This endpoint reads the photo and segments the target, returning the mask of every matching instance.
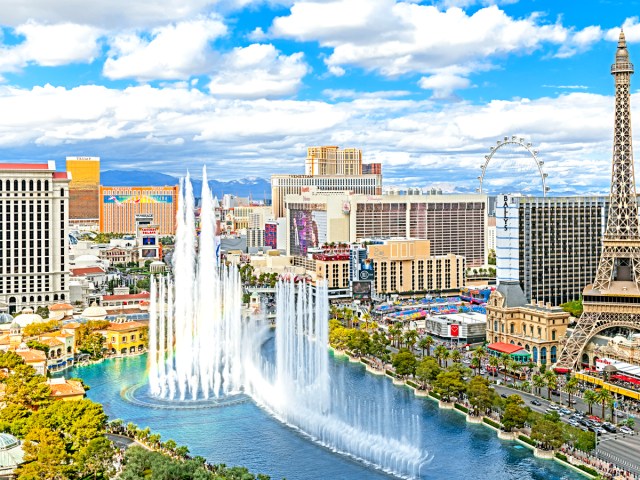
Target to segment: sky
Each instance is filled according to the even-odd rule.
[[[437,187],[447,192],[471,192],[478,189],[480,169],[496,140],[515,137],[519,144],[499,146],[488,164],[484,184],[486,193],[520,192],[539,195],[542,181],[532,153],[536,151],[551,194],[608,193],[613,129],[613,79],[610,74],[620,28],[624,28],[632,61],[640,58],[640,0],[149,0],[1,0],[0,5],[0,161],[54,161],[63,169],[65,155],[100,156],[105,169],[142,169],[177,175],[207,166],[211,176],[221,180],[249,177],[268,177],[274,173],[303,173],[307,145],[333,145],[362,148],[365,162],[382,162],[385,186]],[[632,107],[640,107],[639,80],[632,78]],[[632,117],[634,131],[640,131],[640,113]]]

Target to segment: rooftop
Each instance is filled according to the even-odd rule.
[[[131,300],[141,300],[143,299],[148,300],[150,297],[150,293],[147,292],[143,293],[134,294],[112,295],[107,295],[103,296],[103,301]]]
[[[146,324],[141,322],[131,321],[132,322],[118,323],[111,323],[109,327],[106,328],[107,331],[128,331],[137,329],[142,328],[147,326]]]
[[[96,266],[92,267],[78,268],[70,269],[72,277],[73,276],[84,276],[92,274],[103,274],[106,272],[103,268]]]
[[[32,349],[30,349],[25,351],[17,350],[15,353],[22,357],[26,363],[43,362],[47,361],[46,360],[46,355],[43,351]]]
[[[47,383],[51,390],[51,396],[60,398],[70,396],[83,395],[85,394],[85,390],[82,385],[79,381],[71,380],[66,380],[62,378],[60,379],[51,379],[47,381]]]
[[[503,353],[512,354],[521,350],[524,350],[523,347],[515,345],[502,342],[496,342],[488,345],[487,344],[487,348],[496,351]]]

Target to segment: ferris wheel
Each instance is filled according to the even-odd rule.
[[[485,182],[485,177],[489,163],[493,160],[493,164],[499,161],[505,167],[499,169],[502,173],[501,180],[493,182],[495,187],[515,187],[517,191],[527,192],[532,190],[531,175],[539,175],[541,182],[543,197],[550,189],[546,183],[548,174],[543,171],[544,162],[538,158],[538,151],[534,149],[532,144],[515,135],[510,137],[505,136],[502,140],[497,140],[496,145],[490,147],[490,153],[484,157],[485,161],[481,166],[481,174],[478,178],[480,184],[477,192],[482,193]]]

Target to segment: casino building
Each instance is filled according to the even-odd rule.
[[[100,187],[100,232],[105,232],[129,234],[138,234],[136,219],[143,216],[149,217],[150,223],[157,226],[159,235],[174,235],[176,228],[176,219],[178,203],[178,194],[179,186],[148,187]]]

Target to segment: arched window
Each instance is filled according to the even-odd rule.
[[[61,300],[65,300],[65,294],[61,294],[60,297]]]
[[[28,297],[24,296],[22,298],[22,303],[26,303],[27,302],[27,298]]]
[[[53,299],[55,301],[59,300],[58,299],[58,295],[56,294],[54,294]]]
[[[64,190],[62,187],[60,190],[60,196],[63,197],[64,197]]]
[[[510,344],[515,344],[514,340],[512,340],[511,339]]]
[[[37,298],[37,301],[40,302],[42,301],[42,297],[40,294]]]
[[[33,302],[35,301],[35,297],[34,296],[30,296],[30,300],[28,301]]]
[[[555,363],[556,361],[557,348],[556,346],[552,346],[550,352],[550,359],[551,363]]]
[[[525,350],[529,352],[530,352],[530,346],[527,344],[525,344]]]
[[[32,193],[34,189],[34,184],[33,180],[30,180],[29,183],[29,189]]]
[[[26,191],[27,190],[26,181],[27,180],[22,180],[22,191]]]
[[[534,346],[533,349],[533,362],[537,363],[538,361],[538,348]]]
[[[37,191],[40,191],[42,186],[41,182],[42,181],[38,180],[36,186],[37,184]]]
[[[542,364],[546,364],[547,362],[547,349],[546,347],[542,347],[540,351],[540,361]]]
[[[49,302],[49,295],[45,295],[45,302]]]
[[[11,190],[11,185],[10,180],[6,180],[6,189],[7,191]]]
[[[14,180],[14,191],[18,191],[19,187],[18,180]]]
[[[45,180],[44,183],[44,190],[47,191],[48,191],[49,187],[49,183],[48,180]]]

